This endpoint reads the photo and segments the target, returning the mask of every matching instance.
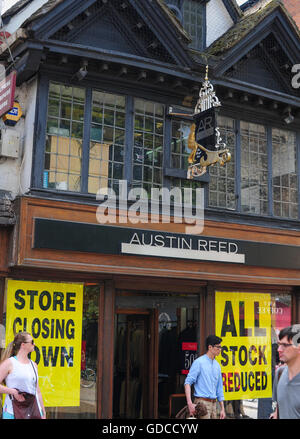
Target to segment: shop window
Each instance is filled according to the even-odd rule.
[[[283,130],[273,129],[272,132],[272,177],[273,199],[273,207],[274,215],[281,217],[298,218],[298,181],[296,165],[297,161],[296,156],[296,137],[295,133]]]
[[[266,128],[262,125],[245,122],[241,122],[241,210],[245,213],[252,213],[264,215],[268,214],[268,166],[267,143],[267,135]]]
[[[164,125],[164,107],[163,105],[139,99],[136,99],[134,110],[134,138],[133,161],[133,187],[143,187],[147,192],[149,197],[151,193],[151,188],[160,188],[162,185],[163,147]]]
[[[46,407],[47,419],[95,419],[97,416],[97,372],[98,338],[99,297],[99,285],[88,285],[84,285],[82,325],[82,344],[81,367],[80,394],[80,405],[77,407]]]
[[[234,210],[236,209],[236,195],[235,178],[236,180],[235,171],[235,153],[236,137],[234,120],[230,118],[220,116],[218,119],[218,124],[223,143],[225,142],[231,154],[231,161],[224,166],[211,166],[209,170],[210,179],[209,190],[209,200],[208,202],[209,206]]]
[[[256,318],[260,321],[266,316],[270,316],[270,326],[271,324],[270,336],[267,341],[264,341],[261,349],[261,353],[270,352],[271,364],[270,366],[265,358],[260,364],[262,369],[267,375],[268,380],[271,380],[271,389],[272,389],[275,372],[278,367],[282,365],[279,358],[277,341],[279,333],[282,329],[292,324],[291,316],[292,304],[291,295],[287,293],[273,293],[269,294],[265,294],[266,299],[259,302],[259,306],[256,311]],[[227,399],[225,403],[226,417],[237,419],[243,418],[262,419],[268,419],[273,410],[272,401],[272,397],[267,397],[248,399],[250,392],[245,385],[245,398],[241,393],[241,399],[231,400]],[[235,372],[243,371],[247,370],[247,365],[245,357],[239,355],[228,357],[230,364],[234,364],[234,368]],[[225,349],[232,345],[231,350],[234,351],[234,341],[232,337],[226,339],[226,335],[223,339],[222,345]],[[244,347],[250,347],[250,343],[245,336],[243,343]],[[256,341],[258,346],[262,343],[261,337],[256,337]],[[255,338],[251,332],[250,335],[251,344]],[[218,359],[222,367],[223,354]],[[247,310],[247,299],[243,299],[245,303],[244,310]],[[257,381],[259,390],[262,383]],[[254,353],[255,351],[255,346],[251,346]],[[251,321],[248,315],[248,325]],[[228,392],[224,391],[224,394],[228,396]],[[232,298],[236,294],[233,291]],[[255,364],[252,369],[255,371]],[[244,386],[246,381],[242,381]]]

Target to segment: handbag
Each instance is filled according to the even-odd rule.
[[[35,394],[30,394],[26,392],[20,391],[17,389],[19,394],[21,394],[25,399],[21,402],[12,397],[12,403],[14,414],[15,419],[41,419],[41,416],[36,397],[36,389],[35,390]],[[36,378],[36,386],[37,388],[37,375],[34,367],[31,360],[31,362]]]
[[[196,404],[195,409],[195,413],[193,417],[190,417],[189,412],[188,406],[187,405],[182,408],[176,415],[175,418],[178,419],[199,419],[203,416],[207,415],[208,412],[206,406],[200,401],[199,400]]]

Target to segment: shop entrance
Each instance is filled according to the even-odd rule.
[[[199,295],[195,294],[160,292],[142,292],[119,291],[116,298],[115,335],[113,410],[114,418],[156,418],[165,419],[170,417],[177,409],[174,402],[178,401],[179,406],[186,401],[182,396],[184,389],[184,381],[192,363],[199,353]]]
[[[152,346],[150,333],[151,313],[145,310],[134,313],[120,312],[116,313],[115,328],[114,383],[113,392],[113,418],[138,419],[149,418],[151,415],[151,402],[149,398],[151,392],[149,386],[150,380],[149,380],[151,361],[150,351]]]

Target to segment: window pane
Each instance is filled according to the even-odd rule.
[[[191,47],[198,49],[202,49],[202,40],[203,18],[203,6],[202,2],[200,2],[193,0],[184,0],[183,5],[183,25],[184,29],[188,32],[192,40]]]
[[[96,193],[101,188],[118,188],[117,181],[123,178],[124,147],[125,133],[125,97],[93,90],[92,101],[92,122],[90,134],[89,176],[88,179],[88,193]]]
[[[188,147],[188,135],[189,137],[191,123],[187,122],[173,120],[172,123],[171,158],[171,167],[183,169],[187,170],[188,166],[188,157],[192,151]]]
[[[133,185],[136,187],[142,187],[147,191],[149,196],[151,195],[151,187],[162,187],[162,162],[163,146],[164,120],[163,116],[164,112],[164,106],[160,104],[139,99],[135,99],[134,129],[133,167]]]
[[[273,198],[273,205],[274,215],[277,216],[298,219],[298,185],[297,168],[296,145],[296,134],[293,132],[277,129],[272,129],[272,176]]]
[[[58,83],[50,82],[49,89],[48,114],[46,133],[46,142],[45,161],[43,177],[43,187],[48,188],[54,188],[59,190],[74,191],[79,192],[81,189],[81,166],[82,148],[85,90],[78,87],[67,86]]]
[[[223,167],[219,166],[211,166],[209,170],[210,177],[209,192],[209,206],[235,210],[236,208],[235,183],[235,151],[236,137],[233,119],[219,116],[218,119],[218,125],[220,130],[222,141],[226,143],[227,147],[230,151],[231,155],[231,161],[227,163]]]
[[[241,121],[241,210],[245,213],[251,213],[264,215],[268,215],[268,168],[267,145],[267,137],[266,128],[262,125]]]

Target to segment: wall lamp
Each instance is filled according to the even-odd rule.
[[[294,121],[294,117],[291,112],[291,107],[289,106],[287,106],[284,111],[284,115],[283,119],[286,124],[289,124],[293,122]]]
[[[73,75],[75,77],[80,81],[84,79],[88,73],[87,67],[88,65],[88,61],[84,60],[81,65],[80,69]]]

